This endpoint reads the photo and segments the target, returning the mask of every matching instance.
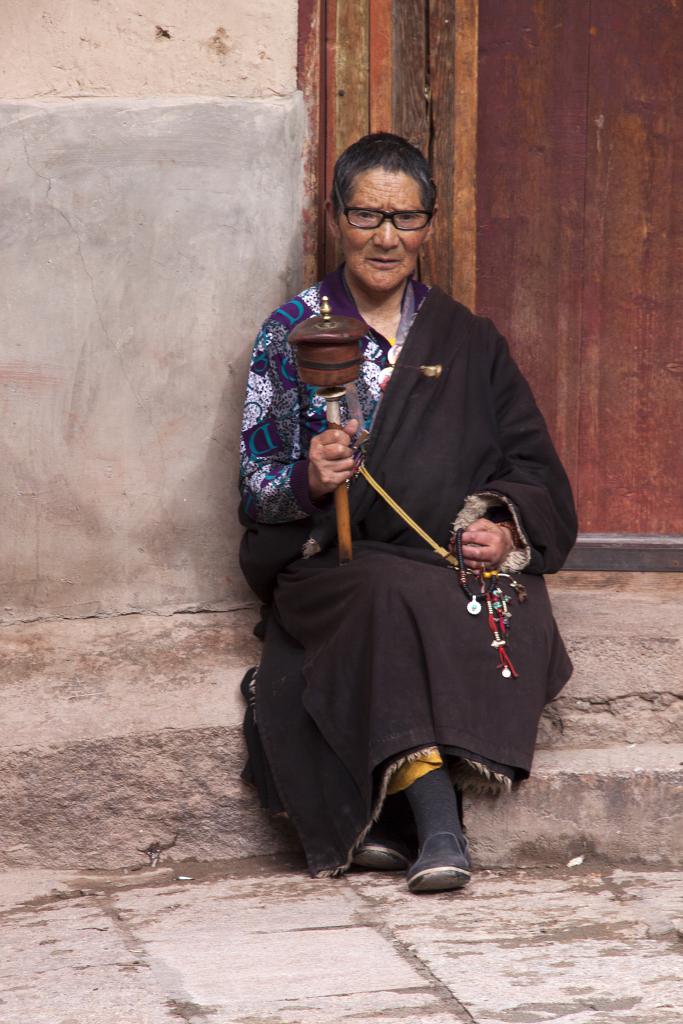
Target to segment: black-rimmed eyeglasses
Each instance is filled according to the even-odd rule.
[[[385,220],[389,220],[397,231],[414,231],[419,230],[427,226],[432,218],[434,212],[421,210],[408,210],[391,212],[382,210],[351,207],[344,207],[343,212],[349,224],[354,227],[366,230],[374,230],[381,226]]]

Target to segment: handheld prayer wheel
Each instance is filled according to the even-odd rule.
[[[318,394],[326,400],[326,412],[328,427],[342,427],[338,400],[345,394],[346,386],[357,378],[362,358],[359,342],[366,332],[367,328],[364,322],[356,318],[332,315],[328,297],[322,296],[320,315],[306,320],[294,328],[289,337],[295,351],[299,375],[303,382],[316,387]],[[334,492],[340,563],[350,561],[352,557],[351,531],[347,484],[339,484]]]

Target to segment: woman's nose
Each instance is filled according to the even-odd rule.
[[[399,241],[399,235],[392,221],[388,220],[384,220],[382,224],[376,229],[373,235],[373,241],[379,246],[386,249],[395,247]]]

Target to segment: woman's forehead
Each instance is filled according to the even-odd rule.
[[[397,209],[412,209],[421,208],[422,204],[420,186],[416,180],[404,172],[394,172],[379,168],[357,173],[354,179],[347,205],[351,206],[374,207],[388,210]]]

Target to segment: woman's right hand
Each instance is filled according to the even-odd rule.
[[[342,428],[330,428],[315,436],[311,442],[308,455],[308,481],[311,498],[315,501],[336,490],[337,486],[349,479],[354,465],[354,460],[351,448],[351,442],[358,429],[358,420],[352,419]]]

